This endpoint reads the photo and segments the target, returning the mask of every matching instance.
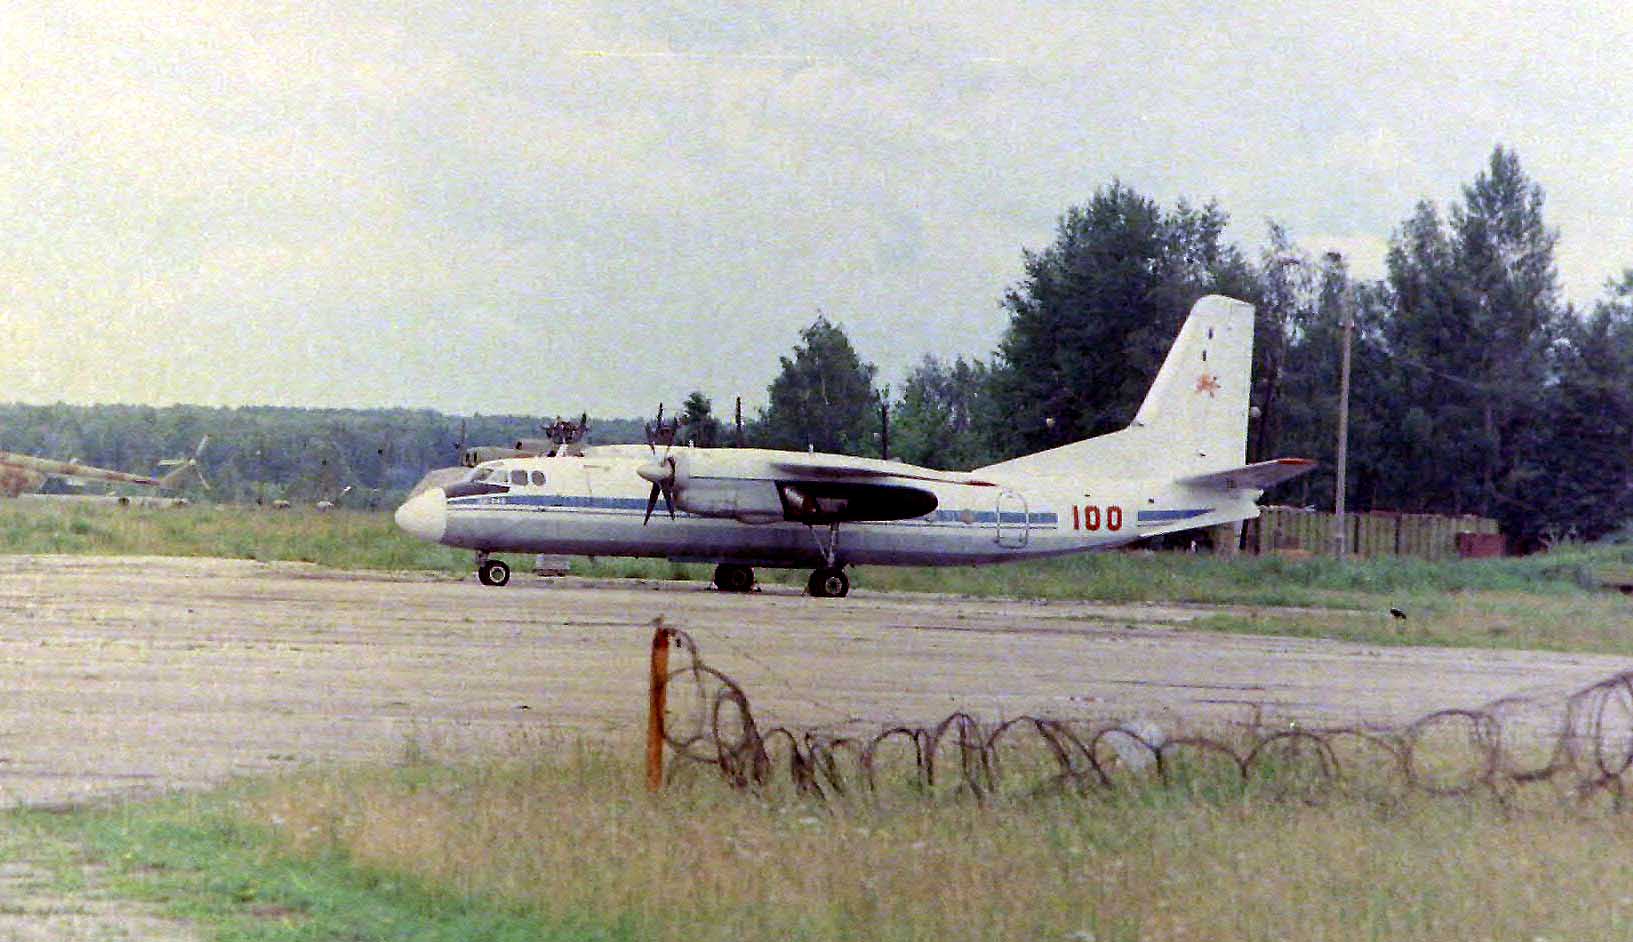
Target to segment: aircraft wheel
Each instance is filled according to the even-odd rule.
[[[483,585],[498,587],[506,585],[510,577],[510,567],[501,560],[491,559],[481,564],[477,571],[479,580]]]
[[[713,583],[721,592],[745,593],[751,591],[755,582],[752,568],[744,565],[730,564],[721,564],[716,567],[713,577]]]
[[[811,575],[807,588],[809,595],[820,598],[837,598],[847,596],[849,588],[849,579],[840,567],[816,569]]]

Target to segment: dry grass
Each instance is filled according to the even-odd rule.
[[[246,803],[250,813],[308,852],[342,848],[364,865],[407,872],[450,888],[536,906],[553,916],[626,926],[637,936],[664,939],[1296,939],[1619,939],[1633,933],[1633,819],[1540,796],[1528,810],[1503,809],[1488,799],[1431,799],[1356,790],[1315,805],[1240,790],[1199,775],[1187,788],[1002,800],[985,807],[954,797],[906,794],[820,805],[782,795],[746,797],[695,768],[655,799],[642,793],[636,767],[579,746],[568,757],[466,767],[428,766],[304,777],[269,785]]]

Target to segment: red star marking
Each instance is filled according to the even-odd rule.
[[[1210,398],[1214,398],[1214,394],[1221,388],[1216,375],[1204,374],[1196,381],[1195,391],[1198,393],[1206,392]]]

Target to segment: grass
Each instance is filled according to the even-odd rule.
[[[1317,802],[1285,800],[1197,769],[1187,788],[1136,787],[1107,796],[1021,796],[978,805],[961,797],[889,790],[871,799],[818,804],[778,792],[755,796],[731,791],[704,769],[683,774],[656,798],[643,793],[637,765],[594,746],[532,746],[484,763],[315,771],[239,787],[225,794],[58,818],[12,818],[77,842],[115,868],[117,888],[203,922],[222,939],[377,939],[938,940],[1137,940],[1280,939],[1373,940],[1627,938],[1633,925],[1633,820],[1599,807],[1579,807],[1545,797],[1526,810],[1505,809],[1483,798],[1434,799],[1360,792],[1334,793]]]
[[[1379,597],[1422,597],[1462,591],[1520,591],[1556,595],[1582,592],[1578,563],[1556,558],[1432,562],[1407,558],[1353,560],[1343,564],[1327,558],[1242,557],[1223,558],[1176,553],[1115,552],[1081,555],[1014,565],[936,569],[864,569],[857,584],[902,591],[961,591],[970,595],[1042,599],[1091,599],[1126,602],[1155,601],[1345,608],[1365,608]]]
[[[86,890],[83,863],[102,866],[95,892],[156,905],[162,913],[204,928],[203,938],[249,942],[294,942],[298,940],[352,940],[360,942],[412,939],[418,942],[613,940],[631,938],[626,930],[593,919],[549,920],[526,906],[464,895],[396,871],[358,865],[339,849],[299,854],[272,829],[245,816],[233,792],[66,814],[14,812],[0,819],[0,835],[8,856],[18,856],[27,846],[34,863],[56,873],[56,891],[69,900]]]
[[[167,508],[119,507],[99,504],[78,506],[32,505],[17,501],[0,501],[0,553],[39,553],[198,556],[310,562],[340,568],[458,571],[470,569],[470,553],[417,541],[397,531],[389,514],[338,510],[324,514],[310,509],[277,511],[250,507],[207,505]]]

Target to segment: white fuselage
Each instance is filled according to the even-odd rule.
[[[647,521],[649,486],[636,471],[651,460],[646,447],[600,447],[581,457],[540,457],[511,459],[485,464],[488,491],[460,496],[460,485],[427,489],[402,507],[397,518],[405,530],[421,538],[476,551],[568,555],[654,557],[688,562],[733,563],[765,567],[821,566],[829,539],[839,565],[957,565],[1008,561],[1114,547],[1147,536],[1258,515],[1250,492],[1195,491],[1162,481],[1105,483],[1016,476],[980,485],[917,481],[914,486],[935,493],[936,508],[923,515],[901,520],[843,522],[833,532],[828,525],[784,521],[749,523],[727,517],[695,515],[678,508],[672,519],[661,499]],[[738,487],[776,487],[776,475],[760,480],[732,477]]]

